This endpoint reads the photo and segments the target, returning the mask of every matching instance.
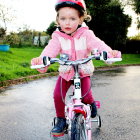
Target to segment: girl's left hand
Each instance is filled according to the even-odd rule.
[[[109,52],[112,56],[114,58],[120,58],[121,56],[121,52],[117,50],[113,50]]]

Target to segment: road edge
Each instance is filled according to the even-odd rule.
[[[0,85],[2,85],[0,88],[0,93],[4,91],[9,87],[15,85],[21,84],[23,83],[27,83],[31,81],[39,79],[49,77],[56,76],[60,73],[58,72],[49,72],[51,73],[47,73],[41,74],[33,75],[25,77],[20,77],[22,78],[12,80],[8,80],[0,82]],[[140,64],[132,64],[130,65],[115,65],[103,67],[97,67],[96,66],[95,71],[103,71],[110,70],[116,68],[124,67],[129,66],[140,66]]]

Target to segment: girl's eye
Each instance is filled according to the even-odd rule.
[[[72,18],[70,19],[74,21],[75,19],[76,18]]]
[[[65,18],[60,18],[60,20],[65,20]]]

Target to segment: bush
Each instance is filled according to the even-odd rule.
[[[11,46],[15,46],[13,45],[19,46],[20,45],[20,41],[21,41],[19,36],[15,33],[11,33],[11,34],[6,36],[4,42],[10,45]]]
[[[140,54],[140,40],[132,39],[128,39],[126,43],[126,46],[125,53],[129,53]]]

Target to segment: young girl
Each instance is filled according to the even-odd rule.
[[[86,12],[86,8],[85,4],[83,0],[58,0],[55,6],[55,11],[56,9],[57,15],[56,20],[59,27],[52,35],[52,38],[39,57],[35,58],[34,57],[31,61],[32,65],[37,65],[42,63],[42,57],[44,56],[48,56],[52,58],[57,56],[57,55],[61,53],[62,54],[64,53],[69,55],[69,60],[75,60],[83,58],[86,58],[91,52],[95,48],[99,50],[99,52],[106,51],[110,54],[111,57],[117,57],[119,51],[113,50],[102,41],[94,35],[93,31],[89,30],[89,28],[88,27],[83,25],[84,20],[89,18],[87,17],[89,17]],[[63,97],[64,99],[69,88],[72,83],[72,79],[74,75],[74,71],[72,67],[70,66],[60,66],[59,69],[59,75],[54,91],[54,102],[56,110],[57,122],[57,123],[52,130],[52,134],[55,135],[60,135],[63,133],[66,126],[66,122],[64,110],[65,105],[62,100],[61,93],[61,79],[62,81],[62,89]],[[82,97],[89,90],[90,86],[90,77],[93,73],[94,69],[94,67],[91,61],[86,64],[81,65],[80,70],[79,68],[81,79]],[[92,109],[91,113],[91,117],[95,117],[97,113],[97,110],[94,102],[94,98],[92,96],[92,91],[89,91],[87,95],[81,101],[87,104],[90,104]],[[47,71],[48,66],[42,69],[38,69],[38,71],[42,73]]]

